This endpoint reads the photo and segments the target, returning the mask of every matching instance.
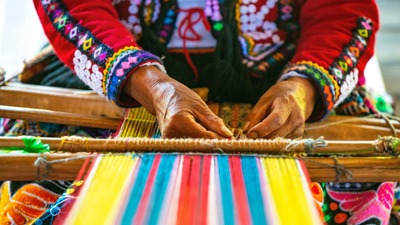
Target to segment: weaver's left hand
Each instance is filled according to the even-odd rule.
[[[274,138],[278,137],[293,138],[301,137],[304,131],[305,122],[309,117],[314,109],[316,92],[310,80],[306,78],[297,77],[293,77],[278,83],[273,86],[262,96],[249,114],[248,121],[244,128],[244,132],[247,132],[247,137],[252,139],[261,138]]]

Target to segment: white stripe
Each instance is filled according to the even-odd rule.
[[[170,209],[167,215],[165,223],[166,224],[176,225],[177,217],[179,202],[181,182],[182,176],[184,156],[179,156],[180,158],[177,177],[176,181],[174,184],[173,191],[170,202]]]
[[[218,198],[216,189],[217,181],[215,166],[215,157],[211,155],[210,170],[209,184],[208,191],[207,214],[207,224],[213,225],[214,224],[219,224],[218,217],[218,202],[217,198]]]

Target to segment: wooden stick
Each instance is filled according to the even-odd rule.
[[[310,139],[297,140],[283,139],[267,140],[261,139],[255,140],[245,139],[241,140],[197,139],[167,139],[133,138],[99,139],[77,137],[73,136],[72,137],[54,138],[40,138],[44,144],[49,144],[52,150],[67,152],[110,152],[115,153],[136,151],[134,152],[178,152],[233,153],[283,154],[306,153],[310,155],[319,154],[341,154],[363,156],[372,156],[393,154],[400,151],[400,146],[392,146],[390,140],[362,141],[308,140]],[[0,147],[24,147],[23,137],[0,137]],[[390,147],[396,149],[385,149]]]
[[[302,138],[311,138],[315,139],[322,136],[326,139],[331,140],[349,140],[347,141],[356,140],[372,140],[377,138],[380,136],[391,136],[394,134],[390,128],[379,126],[359,124],[355,124],[347,123],[330,125],[330,122],[326,121],[318,123],[322,126],[317,127],[313,124],[307,124]],[[396,129],[396,132],[399,133],[400,129]]]
[[[100,128],[116,130],[120,126],[121,119],[116,118],[68,113],[46,110],[6,106],[0,106],[0,117],[16,119],[21,119],[33,121],[53,123]],[[393,132],[389,128],[378,126],[351,124],[344,123],[332,125],[328,122],[320,122],[319,127],[315,128],[315,125],[307,123],[303,138],[311,138],[315,139],[322,136],[330,140],[370,140],[378,138],[378,136],[391,136]],[[400,134],[400,128],[395,130]]]
[[[309,174],[312,181],[319,182],[373,182],[396,181],[400,181],[400,158],[394,157],[340,157],[334,158],[308,157],[303,159]],[[84,161],[88,156],[92,162],[94,156],[89,154],[52,154],[44,154],[40,155],[36,154],[5,154],[0,156],[0,180],[28,181],[49,179],[50,180],[74,180]],[[341,172],[347,171],[347,176]]]
[[[24,119],[26,120],[44,122],[71,125],[90,127],[98,128],[113,129],[117,129],[121,121],[120,119],[116,118],[102,118],[104,117],[86,115],[69,113],[50,111],[52,110],[35,109],[7,106],[0,106],[0,117],[15,119]]]
[[[318,123],[320,122],[313,123],[313,126],[317,126],[322,125],[326,122],[334,123],[336,122],[350,124],[356,124],[374,126],[378,126],[388,128],[390,128],[384,119],[375,118],[359,117],[351,116],[335,115],[333,116],[328,116],[324,122],[322,123]],[[390,120],[390,121],[396,129],[400,129],[400,121],[394,120]]]

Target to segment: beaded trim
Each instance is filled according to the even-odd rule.
[[[108,46],[104,44],[99,40],[86,28],[79,23],[76,19],[71,16],[67,10],[66,6],[59,0],[42,0],[41,2],[44,10],[48,16],[54,27],[63,37],[71,43],[75,45],[81,52],[89,57],[93,61],[97,64],[103,67],[105,65],[106,61],[109,56],[113,55],[113,50]]]
[[[73,63],[74,66],[74,70],[77,76],[87,85],[93,90],[97,93],[102,96],[104,96],[102,86],[103,74],[100,69],[98,65],[94,63],[84,54],[78,49],[77,49],[74,54]]]

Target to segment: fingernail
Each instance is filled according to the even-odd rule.
[[[246,122],[246,123],[243,128],[243,131],[247,131],[249,127],[250,123],[250,121]]]
[[[231,137],[233,136],[233,134],[227,127],[223,126],[221,129],[221,132],[225,135]]]
[[[257,139],[258,138],[258,134],[255,132],[249,132],[251,133],[247,134],[247,137],[251,139]]]

